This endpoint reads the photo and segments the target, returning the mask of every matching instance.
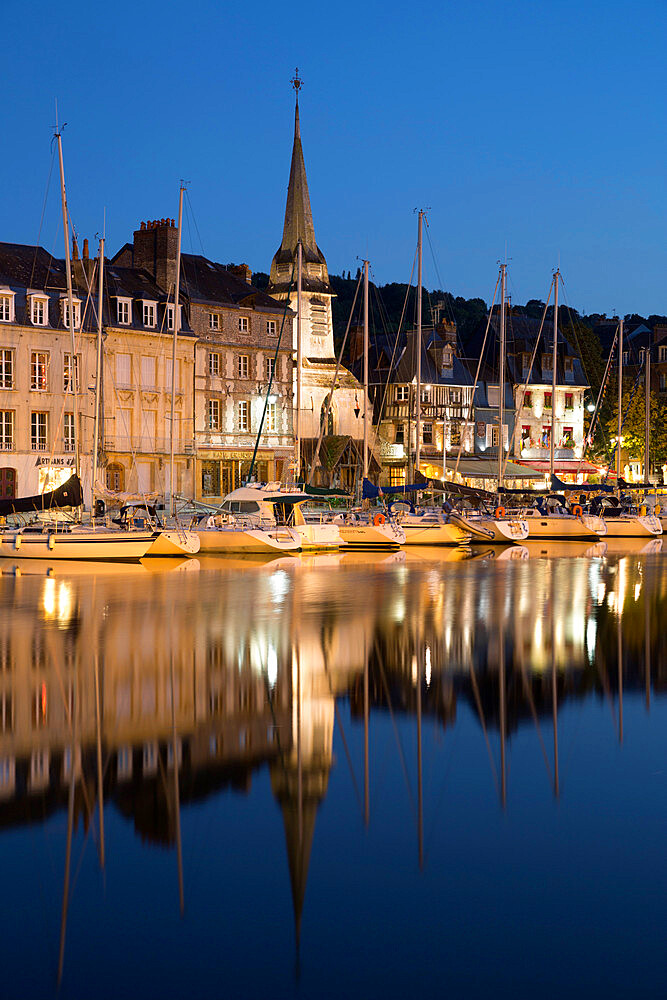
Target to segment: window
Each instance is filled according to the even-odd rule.
[[[220,481],[220,462],[216,461],[202,461],[202,496],[221,496]]]
[[[551,434],[551,427],[548,425],[544,425],[542,429],[541,441],[540,442],[542,448],[550,448]]]
[[[74,414],[69,412],[65,412],[64,415],[63,431],[64,449],[65,452],[73,452],[75,449],[75,435]]]
[[[141,361],[141,381],[142,387],[153,388],[156,386],[156,358],[152,356],[142,356]]]
[[[131,354],[117,354],[115,359],[116,373],[116,381],[119,386],[127,386],[131,385]]]
[[[10,467],[0,468],[0,498],[9,499],[15,498],[16,494],[17,473],[15,469]]]
[[[31,352],[31,390],[40,391],[46,391],[48,388],[48,354],[44,352]]]
[[[172,331],[174,330],[174,316],[175,312],[174,308],[174,304],[167,304],[165,310],[165,314],[166,326],[167,330]]]
[[[275,357],[269,357],[265,359],[265,375],[267,382],[275,378]]]
[[[531,447],[531,430],[530,425],[523,425],[521,429],[521,449],[527,449]]]
[[[143,310],[142,314],[143,318],[143,325],[146,327],[154,327],[156,324],[156,303],[154,302],[143,301]]]
[[[214,352],[208,354],[208,371],[210,376],[219,376],[221,369],[221,357],[219,353],[212,353]]]
[[[400,486],[405,485],[405,469],[396,466],[392,466],[389,468],[390,486]]]
[[[65,353],[63,369],[64,373],[64,392],[68,393],[72,393],[72,382],[74,380],[75,392],[80,392],[80,355],[74,355],[74,374],[72,379],[72,353]]]
[[[523,402],[523,406],[528,409],[532,408],[532,391],[525,391],[524,396]]]
[[[499,406],[499,386],[491,386],[491,384],[488,388],[488,403],[489,407],[495,407]]]
[[[248,317],[242,316],[238,319],[239,329],[240,332],[248,332],[249,328],[249,324]]]
[[[622,362],[624,366],[629,364],[630,356],[628,351],[623,351]]]
[[[553,367],[553,355],[550,353],[546,353],[542,355],[542,369],[548,371],[552,371]]]
[[[12,322],[14,319],[14,293],[4,292],[0,294],[0,322]]]
[[[528,373],[530,366],[530,361],[531,355],[527,352],[523,352],[521,356],[522,362],[522,372],[524,375]]]
[[[170,357],[165,360],[165,387],[168,392],[171,392],[172,380],[172,358]],[[174,385],[177,392],[181,389],[181,360],[177,358],[176,362],[175,376]]]
[[[409,387],[406,385],[398,385],[396,388],[396,400],[399,402],[407,401],[409,394]]]
[[[499,427],[496,425],[492,425],[491,443],[493,447],[497,448],[499,444]]]
[[[448,369],[453,368],[453,351],[451,347],[446,347],[443,352],[443,368]]]
[[[667,346],[660,346],[658,349],[658,361],[661,362],[667,361]]]
[[[569,393],[565,392],[565,409],[573,409],[574,404],[573,399],[573,393]]]
[[[544,409],[552,409],[552,392],[545,392],[544,399]]]
[[[269,432],[276,432],[277,428],[276,402],[270,402],[267,407],[266,416],[266,430]]]
[[[421,391],[421,403],[429,403],[431,399],[431,386],[427,385],[428,386],[422,386]]]
[[[453,421],[450,426],[450,447],[458,447],[461,442],[461,423],[458,421]]]
[[[47,310],[48,301],[45,297],[32,295],[31,298],[31,321],[33,325],[45,326],[47,324],[48,308]]]
[[[277,332],[277,322],[274,320],[268,320],[266,324],[266,329],[267,335],[274,336]]]
[[[220,318],[221,320],[220,313],[208,313],[208,319],[209,329],[215,331],[219,331],[221,327]]]
[[[48,413],[44,412],[37,412],[33,411],[31,414],[31,449],[34,451],[45,451],[47,447]]]
[[[460,405],[462,401],[462,390],[459,388],[449,388],[449,400],[450,404]]]
[[[208,400],[208,429],[216,431],[220,430],[220,400],[214,399]]]
[[[117,303],[117,323],[124,325],[129,325],[131,321],[131,300],[118,298]]]
[[[433,444],[433,427],[432,423],[428,422],[422,425],[422,440],[423,444]]]
[[[242,379],[247,379],[249,374],[249,355],[239,355],[237,359],[237,376]]]
[[[74,329],[78,329],[80,326],[80,301],[76,299],[73,299],[73,325]],[[63,319],[63,325],[68,329],[70,325],[69,314],[69,302],[68,298],[61,299]]]
[[[122,492],[125,488],[125,471],[123,466],[117,463],[113,463],[107,466],[106,473],[106,484],[108,489],[117,492]]]
[[[567,356],[564,360],[564,367],[565,377],[567,381],[574,381],[574,357]]]
[[[14,388],[13,373],[13,351],[10,349],[0,349],[0,388],[5,389],[10,389]]]
[[[570,449],[574,447],[573,427],[564,427],[563,432],[562,448]]]
[[[399,424],[396,426],[395,441],[396,444],[404,444],[404,424]]]
[[[238,402],[237,406],[238,422],[238,429],[241,431],[249,431],[249,403],[246,399]]]
[[[660,373],[659,378],[659,392],[663,392],[667,391],[667,373]]]
[[[12,451],[14,447],[14,411],[8,410],[4,410],[0,412],[0,450],[7,451]]]

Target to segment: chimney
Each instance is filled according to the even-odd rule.
[[[252,273],[247,264],[240,264],[238,265],[232,264],[228,266],[228,270],[235,274],[248,284],[251,284]]]
[[[72,261],[79,261],[79,255],[78,244],[76,236],[73,237],[73,242]]]
[[[89,259],[89,246],[88,239],[84,237],[83,246],[83,252],[82,256],[84,261]]]
[[[667,335],[667,324],[655,324],[653,328],[653,342],[656,343],[662,339]]]
[[[162,289],[167,293],[175,285],[176,271],[177,241],[178,231],[171,218],[141,223],[140,229],[134,232],[134,267],[147,270]]]

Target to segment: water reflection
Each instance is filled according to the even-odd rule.
[[[559,713],[567,703],[596,696],[611,706],[613,739],[624,740],[623,694],[641,689],[647,706],[667,680],[667,655],[661,635],[667,604],[667,572],[662,557],[636,553],[609,559],[588,550],[568,559],[480,558],[450,562],[451,556],[400,553],[373,561],[327,556],[259,563],[200,564],[183,572],[114,571],[77,573],[34,566],[0,577],[0,827],[20,827],[59,812],[67,815],[59,957],[62,973],[72,884],[72,838],[79,825],[94,831],[100,867],[105,867],[104,816],[110,809],[128,819],[143,842],[175,849],[174,885],[182,908],[188,895],[180,821],[181,811],[227,788],[249,792],[255,773],[268,766],[271,792],[282,813],[297,941],[300,931],[317,816],[328,789],[336,731],[358,796],[359,818],[371,824],[374,798],[369,730],[372,718],[390,718],[399,764],[392,781],[405,783],[415,810],[417,862],[424,864],[423,726],[442,735],[454,729],[463,706],[477,721],[478,737],[487,748],[489,785],[505,809],[511,802],[509,761],[512,735],[522,727],[533,727],[552,793],[560,796]],[[356,760],[347,728],[363,726],[362,753]],[[414,730],[416,754],[404,749],[405,721]]]

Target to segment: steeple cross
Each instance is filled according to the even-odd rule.
[[[303,79],[299,75],[299,71],[297,66],[295,70],[295,75],[290,82],[291,82],[292,87],[295,91],[298,99],[298,95],[303,85]]]

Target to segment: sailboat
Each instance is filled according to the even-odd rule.
[[[57,518],[53,512],[67,507],[71,511],[83,506],[83,495],[79,476],[80,462],[77,404],[77,386],[73,378],[72,389],[74,417],[75,473],[60,489],[50,494],[46,503],[38,504],[35,498],[28,498],[28,507],[21,510],[26,501],[12,501],[13,509],[10,513],[41,511],[43,518],[17,527],[0,529],[0,557],[17,557],[20,551],[21,558],[84,560],[137,560],[147,554],[155,539],[155,533],[149,529],[128,531],[116,530],[91,524],[85,525],[73,516],[62,513]],[[72,356],[76,357],[72,278],[69,242],[69,224],[62,149],[62,134],[56,126],[56,134],[59,162],[67,287],[68,317]],[[102,297],[100,284],[100,315],[98,319],[98,346],[101,342],[101,309]],[[99,385],[96,396],[99,408]],[[103,254],[103,240],[101,240],[101,258]],[[97,444],[95,440],[94,451],[96,456]]]

